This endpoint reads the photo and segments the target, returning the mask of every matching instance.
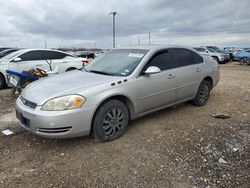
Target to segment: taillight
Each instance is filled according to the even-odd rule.
[[[83,65],[88,64],[88,59],[85,58],[83,59],[82,60]]]

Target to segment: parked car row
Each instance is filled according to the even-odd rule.
[[[51,61],[51,66],[52,70],[57,69],[58,73],[62,73],[68,71],[76,69],[81,69],[86,62],[86,58],[75,57],[67,53],[56,50],[40,49],[16,49],[9,53],[8,53],[5,48],[2,52],[6,52],[8,54],[2,55],[4,56],[0,58],[0,90],[8,84],[8,78],[6,72],[6,70],[10,70],[20,72],[31,69],[32,68],[39,68],[45,70],[50,70],[50,66],[47,61]]]
[[[203,46],[199,47],[195,47],[193,48],[201,54],[205,56],[211,57],[215,59],[218,63],[223,64],[231,60],[232,61],[234,60],[239,62],[241,65],[250,65],[250,48],[238,49],[240,48],[231,47],[227,47],[222,50],[219,48],[215,46]]]

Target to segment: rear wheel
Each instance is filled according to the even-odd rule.
[[[6,84],[4,76],[1,74],[0,75],[0,89],[3,89],[4,88]]]
[[[102,141],[111,141],[121,136],[126,130],[128,126],[129,118],[129,113],[127,108],[125,104],[118,100],[111,100],[102,105],[98,110],[94,118],[93,123],[93,133],[96,138]]]
[[[193,99],[193,104],[197,106],[202,106],[206,104],[210,95],[211,85],[211,83],[209,81],[205,80],[203,80],[200,85],[198,91],[194,100]]]
[[[12,97],[14,98],[18,98],[19,97],[21,93],[21,89],[16,87],[12,87],[11,92]]]
[[[246,57],[240,59],[240,64],[243,65],[250,65],[250,59]]]

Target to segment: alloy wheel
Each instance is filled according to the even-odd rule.
[[[208,99],[209,95],[209,86],[207,85],[203,85],[203,86],[200,91],[200,95],[199,99],[202,104],[205,104]]]
[[[112,108],[114,109],[109,110],[105,115],[103,119],[102,126],[103,131],[106,136],[112,136],[120,132],[123,128],[125,124],[125,115],[123,111],[121,109],[117,108]]]

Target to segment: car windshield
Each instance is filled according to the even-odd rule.
[[[216,51],[212,48],[206,48],[211,52],[218,52]]]
[[[18,51],[13,52],[1,58],[1,60],[5,60],[9,61],[10,60],[14,57],[18,55],[23,52],[22,50],[18,50]]]
[[[149,50],[133,49],[116,49],[102,55],[86,66],[85,69],[86,71],[95,73],[100,74],[116,76],[127,76],[131,74],[137,66],[148,51]]]
[[[223,53],[223,51],[217,47],[209,47],[211,48],[217,52],[222,53]]]
[[[197,51],[201,52],[205,52],[206,50],[203,48],[199,48],[195,47],[194,49]]]

